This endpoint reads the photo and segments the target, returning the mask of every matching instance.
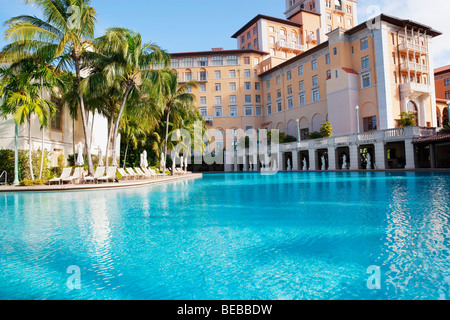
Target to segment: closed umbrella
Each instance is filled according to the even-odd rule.
[[[83,146],[81,142],[79,142],[78,147],[78,155],[77,157],[76,166],[82,166],[84,165],[83,150]]]
[[[144,156],[142,152],[140,155],[140,167],[143,168],[144,168]]]
[[[103,165],[104,167],[103,157],[102,150],[99,146],[98,157],[99,157],[98,166],[102,167]]]
[[[144,168],[148,168],[147,152],[145,149],[143,152],[143,166]]]

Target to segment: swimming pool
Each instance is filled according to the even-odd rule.
[[[450,175],[443,173],[282,173],[271,176],[248,174],[205,174],[203,179],[122,190],[21,194],[0,194],[0,299],[294,299],[450,299],[450,227],[449,223]],[[79,268],[80,290],[67,285],[68,279],[74,274],[66,272],[71,265]],[[380,290],[367,285],[371,279],[371,266],[378,266]]]

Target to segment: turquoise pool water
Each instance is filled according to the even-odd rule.
[[[449,223],[450,175],[435,173],[282,173],[272,176],[253,174],[206,174],[203,179],[124,190],[23,194],[0,194],[0,299],[407,299],[450,299],[450,227]],[[366,272],[371,265],[380,267],[380,289],[369,289],[367,283],[371,274]],[[72,274],[66,272],[69,266],[77,266],[80,271],[80,289],[70,290],[67,281]]]

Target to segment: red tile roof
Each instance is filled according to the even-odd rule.
[[[421,139],[413,141],[414,144],[434,144],[434,143],[450,141],[450,133],[446,134],[441,134],[435,135]]]
[[[348,68],[344,68],[344,67],[341,69],[347,73],[358,74],[357,72],[352,69]]]

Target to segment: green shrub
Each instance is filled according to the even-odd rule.
[[[396,121],[398,127],[403,127],[416,126],[417,124],[417,117],[415,113],[411,112],[402,112],[399,119],[394,120]]]
[[[34,182],[31,180],[29,179],[25,179],[21,181],[20,184],[22,186],[27,186],[25,187],[32,186],[34,185]]]
[[[322,134],[319,132],[316,131],[311,133],[310,132],[309,139],[313,140],[314,139],[318,139],[323,138]]]

